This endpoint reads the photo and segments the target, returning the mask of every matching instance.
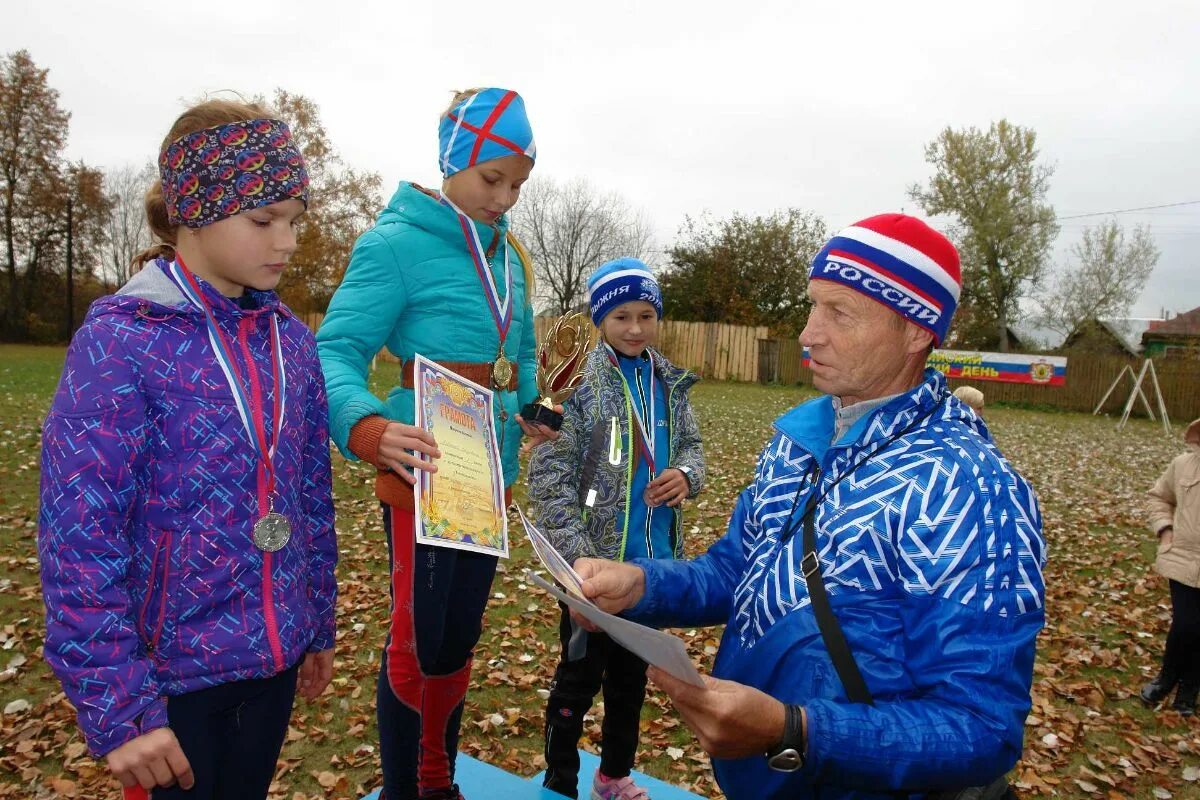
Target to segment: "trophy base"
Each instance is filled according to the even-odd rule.
[[[563,415],[539,403],[530,403],[525,405],[521,411],[521,415],[524,421],[531,424],[540,424],[556,431],[560,429],[563,423]]]

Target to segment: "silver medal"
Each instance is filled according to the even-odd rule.
[[[266,552],[275,552],[283,548],[290,541],[291,531],[290,524],[285,516],[273,511],[260,518],[253,526],[253,540],[257,547]]]

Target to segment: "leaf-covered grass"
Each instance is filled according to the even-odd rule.
[[[1119,434],[1110,418],[997,407],[986,414],[999,445],[1040,492],[1049,547],[1047,627],[1041,639],[1024,757],[1013,774],[1025,797],[1111,798],[1200,798],[1195,778],[1200,764],[1200,725],[1166,710],[1143,709],[1135,692],[1156,670],[1170,613],[1165,583],[1148,569],[1155,548],[1143,524],[1143,492],[1181,445],[1148,422],[1136,420]],[[63,349],[0,346],[0,708],[26,701],[29,708],[0,716],[0,797],[116,797],[102,767],[87,756],[60,688],[40,657],[43,627],[35,542],[40,426],[62,366]],[[388,612],[387,557],[371,469],[334,457],[341,554],[339,640],[334,685],[316,704],[298,704],[272,795],[279,800],[355,798],[380,784],[373,714],[376,671]],[[496,578],[463,722],[463,750],[527,776],[541,769],[543,698],[558,655],[556,606],[519,578],[533,555],[514,528],[512,555]],[[705,440],[710,490],[686,509],[687,552],[696,555],[721,534],[737,493],[747,482],[777,414],[812,394],[803,388],[701,383],[693,395]],[[652,689],[644,710],[640,769],[708,796],[718,796],[706,759],[661,694]],[[720,629],[678,630],[701,668],[710,667]],[[598,702],[585,728],[584,748],[597,749],[602,706]],[[372,380],[379,391],[396,380],[397,366],[381,363]]]

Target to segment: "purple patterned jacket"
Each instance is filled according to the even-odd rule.
[[[161,263],[150,263],[116,294],[97,300],[74,338],[43,433],[39,550],[47,629],[45,656],[78,712],[79,724],[94,755],[101,756],[141,734],[167,724],[166,698],[230,681],[271,676],[296,664],[305,654],[334,647],[337,554],[332,497],[326,397],[312,333],[270,292],[253,294],[259,307],[245,311],[204,282],[199,282],[245,378],[251,360],[259,382],[250,402],[261,405],[269,425],[276,389],[272,373],[269,314],[277,314],[286,370],[284,424],[277,447],[274,510],[289,518],[293,538],[277,553],[263,553],[251,541],[252,526],[259,516],[257,459],[211,346],[203,313],[188,303]]]

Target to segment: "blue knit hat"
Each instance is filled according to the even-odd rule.
[[[486,88],[464,99],[442,117],[439,126],[439,165],[444,178],[487,161],[513,155],[524,155],[536,161],[536,147],[523,99],[514,91],[498,88]]]
[[[655,309],[658,317],[662,317],[663,306],[660,288],[652,273],[645,263],[635,258],[626,257],[606,262],[587,281],[588,299],[592,321],[598,328],[606,315],[618,306],[628,302],[643,301],[650,303]]]

